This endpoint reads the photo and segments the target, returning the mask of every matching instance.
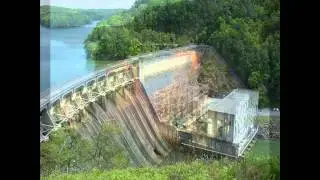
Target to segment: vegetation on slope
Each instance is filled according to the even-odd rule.
[[[40,171],[41,175],[47,175],[56,172],[77,172],[87,170],[94,168],[102,169],[119,168],[129,167],[130,163],[124,150],[114,140],[113,136],[120,134],[120,128],[114,125],[107,124],[103,126],[97,134],[89,138],[89,139],[82,136],[74,129],[67,127],[61,128],[50,135],[50,140],[46,142],[41,143],[40,156]]]
[[[119,127],[109,124],[105,124],[96,135],[87,140],[87,136],[82,136],[73,129],[67,128],[62,128],[54,132],[50,136],[50,140],[41,144],[40,159],[40,163],[41,179],[141,179],[208,179],[209,176],[212,179],[269,179],[279,179],[280,171],[279,146],[279,142],[273,141],[258,141],[256,145],[252,148],[252,152],[247,155],[245,159],[239,161],[223,159],[218,160],[210,159],[210,156],[203,156],[208,158],[200,160],[194,160],[200,155],[185,151],[185,161],[157,167],[141,168],[132,168],[128,156],[119,145],[115,142],[113,137],[120,133]]]
[[[200,73],[198,78],[198,82],[204,84],[208,85],[209,89],[208,95],[211,97],[221,97],[228,94],[232,91],[237,88],[245,88],[246,86],[236,74],[232,72],[232,70],[223,59],[214,49],[209,50],[211,51],[206,51],[201,60]]]
[[[195,161],[191,163],[179,163],[172,165],[164,166],[156,168],[140,168],[118,169],[107,171],[102,171],[96,169],[86,172],[71,174],[53,174],[45,179],[64,179],[68,180],[79,179],[93,180],[106,179],[123,179],[138,180],[143,179],[147,180],[151,179],[155,180],[172,179],[185,179],[183,180],[194,179],[231,180],[236,179],[243,180],[248,179],[271,180],[276,180],[280,179],[280,161],[279,156],[270,157],[266,156],[251,156],[246,159],[238,161],[232,161],[225,159],[217,161],[207,162],[199,161]]]
[[[212,45],[225,58],[230,66],[240,77],[245,85],[260,92],[260,106],[280,106],[280,0],[274,0],[267,1],[257,0],[218,0],[214,1],[210,0],[189,1],[183,0],[138,0],[134,5],[132,9],[103,22],[95,28],[85,41],[87,53],[91,58],[101,60],[105,59],[109,60],[112,59],[117,60],[125,58],[131,55],[184,45],[191,43]]]
[[[40,25],[45,26],[43,27],[58,28],[66,28],[82,26],[91,23],[92,21],[101,20],[107,18],[116,13],[124,10],[118,9],[74,9],[52,6],[44,5],[46,6],[40,6]]]

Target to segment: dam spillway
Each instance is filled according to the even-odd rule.
[[[168,128],[162,124],[157,112],[154,108],[154,103],[148,98],[157,91],[166,87],[171,83],[176,71],[181,70],[188,69],[188,72],[193,70],[196,66],[193,58],[195,51],[187,54],[179,54],[178,52],[161,54],[155,57],[149,58],[145,56],[138,60],[130,60],[119,63],[116,67],[107,69],[90,80],[79,83],[69,90],[65,90],[64,94],[59,98],[55,98],[49,97],[50,101],[46,106],[43,99],[41,103],[40,137],[48,137],[49,133],[60,126],[68,125],[69,127],[77,129],[82,136],[89,139],[99,133],[100,129],[104,124],[111,123],[117,124],[122,130],[121,135],[113,137],[126,151],[131,158],[131,162],[137,166],[146,166],[161,163],[163,157],[167,156],[170,150],[167,140],[177,138],[177,132],[173,129],[171,133],[172,137],[168,137]],[[156,82],[164,82],[161,84]],[[166,135],[166,139],[162,137]]]
[[[120,140],[121,144],[128,152],[136,165],[142,165],[159,164],[161,161],[161,156],[166,156],[169,151],[167,145],[160,135],[156,125],[159,121],[150,109],[150,104],[141,90],[142,86],[138,79],[128,86],[122,87],[108,95],[99,97],[99,100],[91,103],[86,107],[82,116],[74,120],[79,122],[84,119],[89,119],[85,126],[81,128],[81,133],[85,136],[93,136],[99,132],[99,129],[105,121],[112,121],[120,126],[122,130]],[[160,153],[156,155],[155,150]]]
[[[257,95],[252,96],[254,100],[244,99],[240,108],[233,115],[225,112],[219,112],[226,117],[234,117],[227,121],[226,118],[219,119],[214,115],[219,108],[215,107],[210,110],[214,113],[207,113],[209,104],[221,101],[207,97],[207,86],[197,82],[200,64],[203,56],[208,46],[191,46],[183,48],[149,54],[131,58],[99,71],[56,90],[52,90],[50,94],[46,96],[40,95],[40,143],[48,138],[50,133],[62,126],[68,126],[76,129],[85,138],[90,139],[98,134],[104,124],[115,124],[120,127],[121,131],[120,135],[110,135],[126,152],[132,163],[136,166],[147,166],[160,163],[171,152],[170,143],[182,142],[186,145],[209,147],[208,150],[221,151],[234,157],[240,156],[247,145],[252,139],[257,131],[250,120],[243,129],[238,123],[229,122],[242,120],[249,106],[252,110],[252,115],[247,116],[254,118],[257,104]],[[232,139],[229,143],[224,141],[225,137],[218,137],[227,134],[232,134]],[[232,100],[231,104],[237,105],[238,100]],[[241,142],[236,140],[241,133]],[[251,97],[250,93],[242,97]],[[200,123],[201,127],[195,129]],[[238,144],[234,144],[235,139]]]

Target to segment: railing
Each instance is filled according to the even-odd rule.
[[[201,45],[188,45],[190,46],[181,47],[173,49],[167,50],[162,50],[155,52],[153,52],[142,54],[138,56],[130,57],[127,59],[107,64],[106,67],[91,73],[89,75],[83,76],[77,79],[74,79],[55,87],[46,89],[46,90],[40,93],[40,109],[51,101],[55,101],[58,98],[63,94],[68,92],[74,88],[75,87],[80,86],[91,80],[100,76],[107,73],[111,69],[138,61],[142,59],[156,57],[154,56],[168,55],[167,53],[178,51],[186,50],[195,48],[204,47],[209,47],[211,46]]]
[[[70,81],[57,88],[51,89],[49,89],[44,92],[40,94],[40,108],[48,103],[52,100],[54,101],[57,98],[61,95],[68,92],[75,87],[79,86],[87,82],[88,81],[93,79],[102,74],[100,73],[106,71],[104,68],[104,70],[91,73],[90,74],[75,80]],[[49,90],[49,94],[47,94],[48,92]],[[42,103],[41,101],[42,99]]]
[[[255,130],[254,128],[254,132],[253,130],[249,135],[249,140],[247,141],[245,141],[245,143],[243,147],[241,148],[243,149],[238,149],[241,151],[238,152],[238,156],[242,156],[244,151],[245,151],[247,147],[251,142],[257,133],[258,132],[258,128],[256,128]]]
[[[68,92],[74,88],[82,85],[89,81],[90,81],[100,76],[105,75],[106,75],[106,73],[114,68],[128,64],[128,62],[131,62],[135,60],[122,60],[117,62],[106,65],[106,67],[91,73],[85,76],[81,76],[80,78],[71,80],[59,86],[52,88],[50,88],[40,93],[40,109],[44,106],[51,101],[54,101],[61,95]]]

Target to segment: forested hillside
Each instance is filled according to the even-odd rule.
[[[280,106],[280,0],[274,0],[267,1],[259,0],[151,0],[137,0],[130,10],[116,15],[107,20],[100,23],[88,37],[85,42],[88,55],[93,59],[104,60],[116,60],[125,58],[131,55],[136,55],[140,53],[154,51],[161,49],[185,45],[190,43],[211,45],[216,48],[223,58],[227,61],[229,65],[240,77],[245,84],[250,88],[259,90],[260,94],[260,106]]]
[[[114,14],[124,10],[118,9],[73,9],[53,6],[49,6],[45,5],[46,6],[40,6],[40,25],[45,26],[43,27],[58,28],[65,28],[76,27],[91,23],[92,21],[101,20],[109,17]]]

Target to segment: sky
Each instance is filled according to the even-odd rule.
[[[128,9],[132,6],[135,1],[136,0],[40,0],[40,5],[47,5],[60,6],[70,8],[92,9],[113,9],[117,8]]]

